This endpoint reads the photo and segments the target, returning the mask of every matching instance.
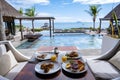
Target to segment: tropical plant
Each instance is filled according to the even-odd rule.
[[[112,15],[112,17],[115,22],[115,26],[117,29],[118,33],[117,34],[118,38],[120,38],[120,29],[118,24],[118,20],[117,16],[115,12],[113,12]],[[116,36],[114,34],[114,27],[112,23],[113,22],[110,22],[112,29],[112,36]]]
[[[30,8],[25,10],[25,15],[32,17],[36,15],[35,12],[35,7]]]
[[[95,24],[96,18],[99,12],[102,8],[100,8],[100,5],[90,5],[89,8],[89,10],[85,10],[86,12],[90,14],[93,18],[93,31],[95,28]]]
[[[38,14],[35,14],[35,7],[31,7],[33,8],[26,9],[25,15],[32,17],[36,16]],[[32,20],[32,21],[33,33],[34,31],[34,20]]]
[[[23,14],[23,9],[21,8],[17,11],[21,14]]]

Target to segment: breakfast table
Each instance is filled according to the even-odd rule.
[[[60,69],[55,72],[51,74],[40,74],[35,70],[36,64],[43,62],[43,60],[40,60],[36,59],[36,58],[33,54],[33,56],[29,62],[28,60],[28,62],[21,71],[15,78],[14,80],[47,80],[45,79],[50,80],[95,80],[95,78],[92,73],[89,67],[85,61],[85,67],[88,69],[84,72],[79,74],[71,73],[66,72],[62,67],[62,63],[60,63],[61,67],[60,65]]]

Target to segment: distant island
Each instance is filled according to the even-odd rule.
[[[81,23],[81,21],[77,21],[76,23]]]

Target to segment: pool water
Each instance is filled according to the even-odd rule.
[[[101,47],[102,40],[100,36],[96,35],[94,36],[86,34],[55,34],[57,35],[53,35],[55,36],[50,38],[49,36],[45,36],[45,35],[41,37],[37,40],[33,42],[26,42],[17,47],[18,48],[24,49],[27,48],[31,48],[36,49],[40,47],[41,46],[75,46],[80,49],[100,49]]]

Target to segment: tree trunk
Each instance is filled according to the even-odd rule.
[[[93,23],[93,28],[95,31],[95,20]]]
[[[34,34],[34,20],[32,20],[32,30]]]
[[[95,30],[95,16],[93,19],[93,30]]]
[[[1,10],[0,11],[0,41],[6,40],[5,29],[3,25],[3,18]]]

